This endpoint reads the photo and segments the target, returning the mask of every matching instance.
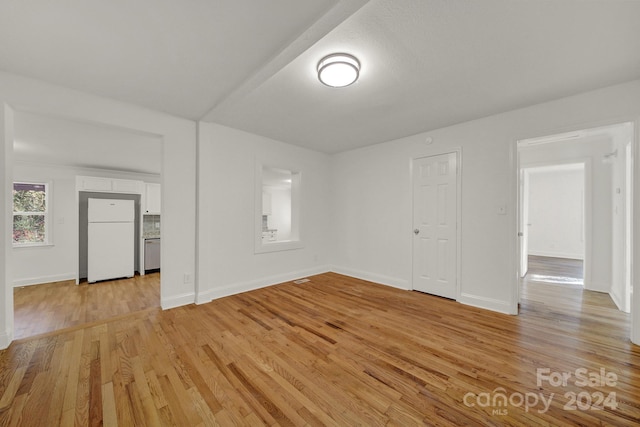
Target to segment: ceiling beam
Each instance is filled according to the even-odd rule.
[[[340,0],[338,3],[288,45],[286,45],[267,62],[261,67],[256,70],[253,74],[234,90],[222,98],[203,115],[200,120],[207,122],[215,122],[216,113],[224,107],[232,106],[272,77],[343,22],[363,7],[370,0]]]

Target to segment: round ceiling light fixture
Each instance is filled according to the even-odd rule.
[[[331,87],[344,87],[352,84],[359,78],[360,64],[357,58],[351,55],[343,53],[334,53],[321,59],[317,65],[318,79],[324,84]]]

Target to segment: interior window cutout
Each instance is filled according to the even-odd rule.
[[[259,220],[256,224],[257,233],[256,248],[256,253],[294,249],[302,247],[299,230],[300,192],[301,176],[300,172],[284,169],[265,166],[260,166],[257,172],[259,179],[256,186],[256,200],[257,212]]]

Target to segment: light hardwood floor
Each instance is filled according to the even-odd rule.
[[[563,279],[567,279],[565,284],[578,284],[583,285],[583,260],[537,256],[530,255],[528,258],[528,271],[524,281],[554,281],[559,284],[563,284]]]
[[[627,315],[594,302],[589,292],[582,296],[583,303],[558,308],[556,296],[528,294],[522,303],[520,316],[503,315],[420,293],[395,289],[327,272],[299,285],[287,283],[216,300],[200,306],[191,305],[165,311],[153,308],[118,318],[15,342],[0,354],[0,425],[203,425],[402,425],[637,425],[640,421],[640,349],[629,342]],[[565,386],[537,385],[536,369],[549,368],[550,372],[574,372],[581,367],[599,375],[601,368],[618,376],[614,386],[580,386],[573,377]],[[585,408],[586,398],[597,399],[597,393],[616,393],[617,408]],[[525,411],[519,397],[531,399],[541,394],[552,403],[546,412],[541,402]],[[511,398],[507,406],[485,404],[485,396],[494,397],[502,393]],[[582,394],[581,409],[565,410],[564,406],[571,403],[569,393]]]
[[[14,289],[14,319],[15,329],[14,336],[18,339],[112,318],[142,310],[160,307],[160,273],[153,273],[126,279],[101,282],[89,285],[86,281],[76,285],[74,280],[22,287]]]

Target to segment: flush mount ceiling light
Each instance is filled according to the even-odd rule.
[[[323,57],[317,65],[318,79],[324,84],[331,87],[344,87],[352,84],[359,78],[360,64],[357,58],[351,55],[343,53],[336,53]]]

